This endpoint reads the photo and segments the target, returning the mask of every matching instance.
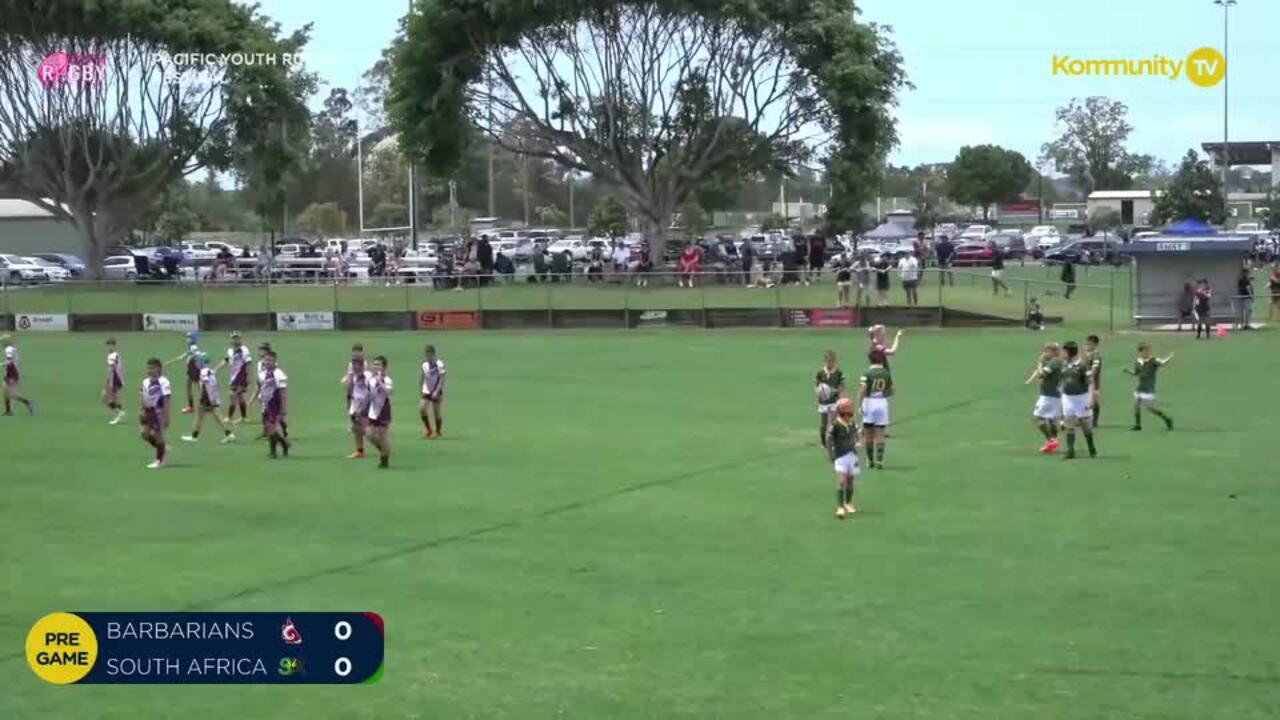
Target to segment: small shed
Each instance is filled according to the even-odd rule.
[[[1133,260],[1132,302],[1134,323],[1138,325],[1163,324],[1176,320],[1178,302],[1186,283],[1206,278],[1216,290],[1215,313],[1220,317],[1230,316],[1230,298],[1234,293],[1241,266],[1252,250],[1252,240],[1245,237],[1223,234],[1194,234],[1166,234],[1135,241],[1123,247],[1122,252]]]

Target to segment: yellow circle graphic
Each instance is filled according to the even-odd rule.
[[[1213,87],[1222,81],[1226,73],[1226,60],[1222,53],[1212,47],[1202,47],[1190,53],[1185,62],[1185,75],[1192,83],[1201,87]]]
[[[74,683],[84,678],[94,666],[98,653],[98,645],[95,633],[85,620],[74,614],[63,612],[56,612],[43,617],[34,624],[27,637],[26,644],[26,655],[29,666],[36,675],[47,682],[60,685]]]

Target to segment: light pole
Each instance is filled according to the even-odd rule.
[[[1237,4],[1237,0],[1214,0],[1214,4],[1223,7],[1223,49],[1224,63],[1223,86],[1224,90],[1223,99],[1223,138],[1222,161],[1222,187],[1223,197],[1224,227],[1229,213],[1228,192],[1228,171],[1230,164],[1228,121],[1229,121],[1229,47],[1228,43],[1229,35],[1229,10]]]
[[[416,164],[407,148],[402,148],[405,154],[410,156],[409,167],[409,187],[410,193],[408,206],[410,231],[410,241],[412,249],[417,250],[419,245],[418,210],[418,186]],[[408,0],[408,15],[406,19],[406,33],[408,24],[411,20],[413,9],[413,0]]]

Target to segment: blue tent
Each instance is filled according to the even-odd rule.
[[[1170,226],[1163,231],[1163,235],[1183,235],[1200,236],[1217,234],[1217,230],[1211,226],[1200,220],[1188,218],[1180,221]]]

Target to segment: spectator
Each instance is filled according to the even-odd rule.
[[[883,307],[888,306],[888,297],[890,286],[890,275],[891,269],[888,257],[880,254],[872,264],[872,268],[875,274],[875,282],[878,306]]]
[[[868,257],[864,255],[860,255],[853,261],[853,269],[856,292],[855,306],[861,307],[865,302],[869,303],[870,298],[871,276],[871,266]]]
[[[614,272],[621,276],[626,274],[629,269],[631,252],[626,243],[621,240],[614,240],[615,245],[612,256],[613,268]]]
[[[641,246],[639,253],[639,259],[635,266],[636,286],[639,287],[647,288],[649,283],[649,276],[653,270],[654,264],[647,240]]]
[[[1177,304],[1177,330],[1181,331],[1184,320],[1194,322],[1194,313],[1196,297],[1196,289],[1192,283],[1188,280],[1184,285]]]
[[[677,278],[679,287],[694,287],[694,280],[699,270],[702,257],[702,249],[695,244],[690,243],[682,250],[677,262]]]
[[[920,271],[919,261],[913,252],[901,258],[898,263],[898,270],[908,306],[915,306],[919,304],[918,295],[918,287]]]
[[[806,287],[809,283],[807,275],[808,260],[810,243],[808,238],[803,235],[794,235],[792,239],[790,261],[784,259],[784,283],[789,282],[803,283]]]
[[[1252,330],[1251,323],[1254,297],[1253,286],[1253,273],[1247,261],[1241,268],[1237,281],[1236,298],[1238,327],[1242,330]]]
[[[1060,277],[1065,286],[1064,298],[1070,300],[1076,286],[1076,274],[1074,265],[1070,257],[1066,256],[1064,259]]]
[[[992,259],[991,274],[993,289],[993,296],[997,296],[1002,288],[1006,296],[1011,293],[1007,284],[1003,279],[1003,273],[1005,264],[1003,254],[997,246]]]
[[[1272,259],[1269,276],[1270,306],[1268,317],[1269,320],[1280,308],[1280,259]]]
[[[247,259],[251,257],[251,254],[248,246],[244,246],[241,253],[240,257],[243,259]]]
[[[1031,330],[1042,331],[1044,326],[1044,316],[1037,299],[1033,297],[1029,299],[1026,311],[1026,320],[1025,325],[1027,329]]]
[[[827,248],[827,242],[824,236],[816,234],[809,238],[808,245],[808,254],[809,280],[813,282],[819,282],[822,269],[826,262]]]
[[[754,280],[752,274],[755,269],[756,250],[749,238],[742,242],[740,253],[743,282],[746,285],[754,284]]]
[[[935,247],[935,251],[939,269],[940,282],[944,284],[949,283],[954,287],[954,278],[951,268],[955,247],[948,237],[943,234]]]
[[[587,281],[590,283],[603,281],[604,271],[604,260],[602,248],[594,247],[589,255],[586,274]]]
[[[510,283],[514,277],[516,270],[514,263],[508,256],[501,252],[498,252],[495,258],[494,265],[494,272],[501,278]]]
[[[849,293],[852,280],[852,263],[847,254],[840,254],[833,259],[832,266],[835,277],[837,292],[836,308],[849,307]]]
[[[492,245],[487,235],[481,235],[476,245],[476,257],[481,277],[481,284],[488,284],[489,281],[494,271],[495,261]]]
[[[1196,338],[1200,339],[1202,329],[1206,340],[1211,339],[1211,301],[1213,293],[1213,288],[1207,279],[1202,278],[1197,284],[1195,291],[1195,300],[1194,315],[1196,326]]]
[[[913,247],[913,251],[918,259],[920,266],[923,267],[927,265],[927,250],[926,233],[923,231],[918,231]]]
[[[549,278],[549,266],[547,249],[543,243],[539,242],[534,245],[532,252],[532,257],[533,273],[530,277],[530,282],[547,282]]]
[[[562,252],[554,253],[551,258],[552,283],[567,283],[571,281],[572,267],[572,255],[567,249]]]

